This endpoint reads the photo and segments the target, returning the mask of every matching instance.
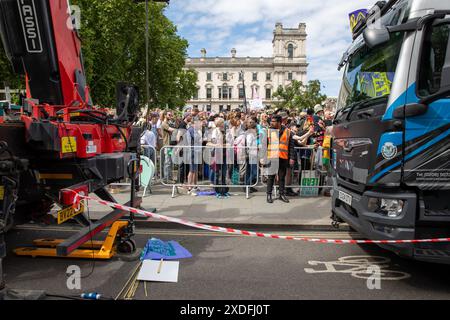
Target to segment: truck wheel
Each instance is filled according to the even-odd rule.
[[[9,232],[13,227],[14,225],[14,220],[12,216],[10,215],[8,218],[8,220],[5,227],[5,233]]]
[[[136,251],[136,244],[134,240],[130,239],[128,239],[118,244],[118,245],[117,249],[119,253],[126,254],[130,254]]]

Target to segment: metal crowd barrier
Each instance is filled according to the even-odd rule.
[[[257,147],[243,147],[225,146],[221,147],[205,146],[165,146],[160,151],[160,176],[162,185],[172,188],[172,198],[175,197],[179,187],[196,188],[246,188],[246,198],[249,199],[249,189],[258,185],[259,178],[258,161],[258,151]],[[193,184],[188,181],[190,173],[196,173]]]
[[[318,196],[321,189],[327,189],[332,188],[331,179],[329,176],[330,169],[322,161],[323,157],[322,155],[324,148],[320,147],[316,148],[313,146],[309,146],[305,147],[300,147],[296,148],[297,160],[293,168],[289,168],[287,171],[286,184],[285,188],[299,188],[299,196],[304,197]],[[267,175],[264,168],[261,168],[261,183],[266,186],[267,186],[266,180],[268,176]],[[275,197],[277,194],[277,184],[275,183],[274,188]]]

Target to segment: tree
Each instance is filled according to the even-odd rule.
[[[6,55],[4,51],[0,49],[0,84],[1,88],[8,87],[11,89],[15,89],[24,90],[25,88],[25,82],[23,77],[13,72],[11,64]],[[19,95],[12,95],[12,103],[19,103]]]
[[[314,80],[310,81],[305,85],[300,81],[293,80],[291,84],[285,87],[280,86],[274,94],[274,97],[279,99],[276,106],[283,108],[302,110],[305,109],[312,109],[315,105],[320,104],[327,99],[327,96],[321,93],[321,84],[319,80]]]
[[[77,0],[73,3],[80,6],[82,23],[81,34],[86,68],[94,102],[103,106],[110,106],[115,104],[115,84],[119,81],[132,82],[141,88],[141,100],[145,105],[145,3],[137,4],[131,0]],[[187,53],[188,41],[178,36],[176,27],[164,14],[164,7],[160,4],[149,1],[150,29],[149,49],[150,97],[150,106],[177,108],[181,107],[195,94],[197,77],[195,72],[188,70],[183,70]]]

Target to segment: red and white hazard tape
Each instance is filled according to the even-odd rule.
[[[223,233],[241,235],[253,237],[290,240],[318,243],[343,244],[395,244],[418,243],[437,243],[450,242],[450,238],[423,239],[409,240],[345,240],[323,239],[318,239],[302,237],[296,237],[262,233],[215,226],[198,223],[172,217],[165,216],[126,206],[120,204],[94,198],[77,193],[76,200],[83,199],[96,202],[102,205],[129,212],[164,221],[176,223],[195,228],[200,229]]]

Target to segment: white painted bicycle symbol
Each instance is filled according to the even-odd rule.
[[[373,274],[370,270],[371,266],[376,266],[380,268],[380,275],[379,273],[380,280],[390,280],[394,281],[403,280],[411,277],[411,275],[405,272],[389,269],[391,260],[389,258],[377,256],[348,256],[339,258],[338,261],[323,262],[319,261],[308,261],[309,265],[314,266],[323,266],[326,268],[320,270],[309,268],[305,268],[304,271],[309,274],[328,273],[338,273],[349,274],[353,277],[361,279],[369,279]]]

